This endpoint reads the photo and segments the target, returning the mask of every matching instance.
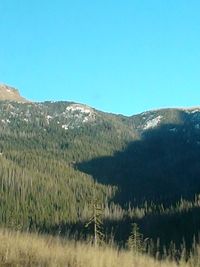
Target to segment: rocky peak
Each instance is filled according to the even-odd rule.
[[[19,92],[18,90],[14,88],[4,84],[0,84],[0,101],[9,100],[9,101],[24,102],[28,102],[25,98],[21,97]]]

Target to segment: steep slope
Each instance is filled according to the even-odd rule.
[[[7,100],[11,101],[24,102],[28,102],[25,98],[21,97],[17,89],[14,88],[3,84],[0,84],[0,101]]]

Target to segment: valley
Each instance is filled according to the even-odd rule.
[[[14,231],[37,233],[72,238],[78,241],[93,239],[93,227],[85,228],[93,213],[94,202],[101,210],[102,231],[104,235],[104,242],[108,244],[112,240],[120,249],[125,249],[130,235],[133,223],[137,224],[144,239],[151,240],[151,256],[155,256],[158,251],[161,258],[165,255],[165,250],[169,251],[172,243],[175,248],[176,256],[180,259],[183,243],[188,256],[193,247],[194,241],[198,243],[200,224],[199,214],[200,204],[200,170],[199,166],[200,150],[200,108],[172,108],[148,111],[130,117],[103,112],[82,104],[67,101],[53,102],[49,101],[38,103],[27,101],[17,93],[17,98],[12,98],[15,91],[7,86],[1,86],[0,99],[0,227]]]

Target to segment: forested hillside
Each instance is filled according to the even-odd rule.
[[[117,242],[122,245],[126,242],[133,222],[137,222],[144,236],[156,240],[160,238],[162,247],[174,241],[179,247],[184,237],[189,248],[193,240],[193,236],[198,234],[200,227],[199,213],[200,171],[199,165],[200,151],[200,109],[168,109],[152,111],[129,117],[101,112],[87,106],[70,102],[21,103],[6,101],[0,101],[0,110],[0,224],[9,228],[35,231],[56,233],[77,232],[84,236],[90,232],[84,226],[91,216],[93,204],[96,200],[103,210],[103,230],[108,237],[112,234]]]

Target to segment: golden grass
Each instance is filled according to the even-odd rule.
[[[62,239],[50,236],[41,236],[34,234],[23,233],[7,231],[8,230],[0,230],[0,266],[19,267],[29,266],[48,267],[62,266],[65,267],[177,267],[178,265],[174,262],[161,261],[160,262],[148,256],[142,255],[135,255],[130,252],[109,247],[108,246],[96,248],[91,245]],[[181,266],[186,266],[186,264],[182,262]]]

